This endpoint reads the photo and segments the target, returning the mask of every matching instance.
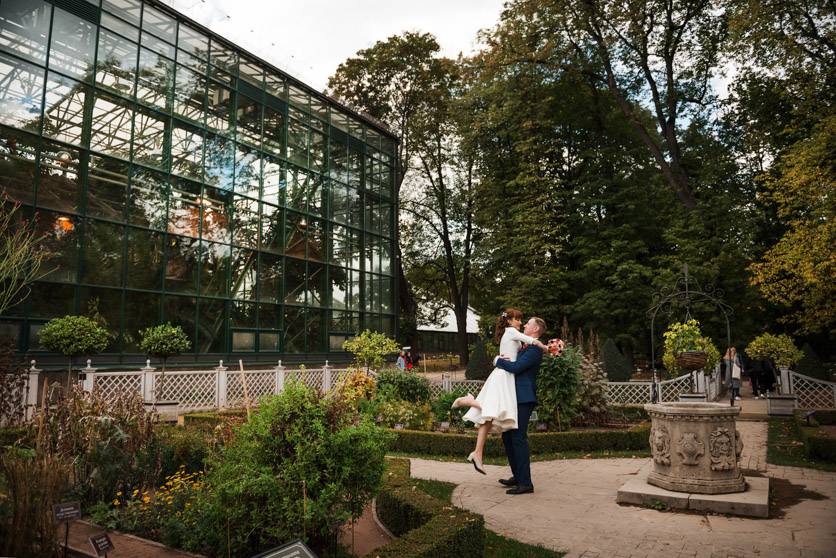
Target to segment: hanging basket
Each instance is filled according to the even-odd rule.
[[[677,364],[682,368],[689,371],[698,370],[704,367],[708,360],[708,353],[703,351],[685,351],[674,355]]]

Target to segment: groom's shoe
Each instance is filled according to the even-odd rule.
[[[511,478],[507,479],[499,479],[499,483],[503,485],[508,487],[512,487],[517,486],[517,482],[516,478],[512,476]]]
[[[518,485],[506,491],[506,494],[516,495],[519,494],[533,493],[534,491],[533,485],[528,485],[526,486],[522,485]]]

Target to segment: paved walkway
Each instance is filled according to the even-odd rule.
[[[453,504],[484,515],[487,528],[518,540],[568,552],[567,558],[617,557],[704,558],[739,557],[744,558],[833,557],[836,544],[836,474],[808,469],[772,466],[765,463],[766,423],[741,420],[737,425],[744,442],[742,468],[763,471],[774,483],[781,482],[789,492],[799,494],[799,501],[785,505],[781,517],[758,519],[655,510],[616,504],[617,489],[648,463],[649,459],[621,459],[569,460],[532,463],[535,494],[510,496],[496,480],[510,475],[508,467],[486,465],[487,476],[475,474],[470,463],[450,463],[412,459],[413,477],[436,479],[460,484],[453,493]]]

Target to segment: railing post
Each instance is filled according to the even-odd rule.
[[[38,391],[40,369],[35,368],[36,361],[32,359],[28,373],[28,382],[26,391],[24,395],[25,399],[24,415],[27,422],[33,417],[34,410],[38,403],[39,392]]]
[[[786,368],[780,368],[781,386],[781,394],[791,394],[794,392],[792,384],[790,369]]]
[[[332,389],[332,383],[331,368],[328,364],[327,359],[323,368],[323,393],[328,394]]]
[[[92,361],[88,358],[86,368],[80,370],[80,374],[84,374],[83,380],[79,374],[78,385],[83,389],[88,391],[92,391],[93,386],[92,382],[93,378],[93,374],[98,370],[91,367]]]
[[[215,368],[216,374],[216,392],[215,403],[217,408],[222,409],[226,408],[227,404],[228,377],[227,372],[228,368],[223,365],[223,360],[219,360],[219,366]]]
[[[142,374],[141,377],[141,392],[144,401],[150,402],[154,401],[155,394],[154,377],[155,368],[151,366],[149,358],[146,362],[146,366],[141,369]]]
[[[275,391],[276,395],[283,393],[285,384],[285,371],[286,367],[282,366],[281,361],[282,360],[278,360],[278,365],[275,369]]]
[[[442,391],[447,392],[445,393],[450,393],[453,391],[452,386],[452,384],[449,373],[445,373],[443,376],[442,387]]]

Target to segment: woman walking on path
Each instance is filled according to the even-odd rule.
[[[739,390],[742,384],[741,376],[744,371],[741,358],[735,347],[730,347],[723,357],[726,371],[725,376],[726,386],[732,393],[735,400],[741,399]]]

